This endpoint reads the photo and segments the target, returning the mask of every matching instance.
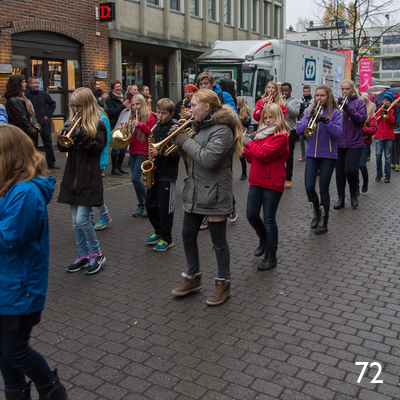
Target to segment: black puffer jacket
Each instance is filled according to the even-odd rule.
[[[100,206],[104,204],[103,197],[103,183],[100,166],[100,155],[107,142],[107,130],[103,121],[99,121],[96,137],[93,138],[85,134],[81,128],[73,146],[66,148],[58,144],[58,147],[61,152],[68,152],[68,156],[63,178],[60,189],[60,193],[58,198],[58,202],[68,204]]]
[[[9,123],[10,124],[18,127],[27,134],[31,136],[31,133],[34,129],[34,127],[30,121],[30,117],[28,112],[24,101],[20,100],[13,96],[7,97],[6,110],[8,115]],[[36,116],[35,119],[34,123],[37,123]]]
[[[118,98],[114,95],[112,91],[109,91],[109,96],[106,100],[107,110],[107,114],[109,118],[112,131],[115,128],[118,118],[120,114],[125,108],[125,107]]]

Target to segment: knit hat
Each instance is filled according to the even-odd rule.
[[[185,92],[187,90],[194,92],[193,93],[197,91],[198,91],[198,89],[195,85],[191,84],[187,84],[184,88]]]
[[[387,99],[391,102],[395,101],[394,100],[394,94],[390,92],[387,92],[383,97],[383,99]]]

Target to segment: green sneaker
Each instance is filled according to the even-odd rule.
[[[152,249],[155,251],[160,251],[158,252],[165,251],[168,249],[173,247],[175,245],[172,243],[168,244],[166,241],[162,240],[160,240],[157,245]]]
[[[161,238],[161,235],[159,234],[154,234],[145,240],[145,241],[147,245],[150,245],[157,244]]]

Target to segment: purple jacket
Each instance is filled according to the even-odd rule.
[[[316,132],[314,136],[309,137],[307,148],[305,153],[306,157],[321,158],[337,159],[337,140],[339,140],[342,134],[342,115],[338,109],[333,109],[331,118],[327,123],[319,122],[316,124],[315,131]],[[309,109],[297,126],[296,131],[298,135],[304,135],[304,129],[309,125],[309,120],[306,118],[310,112]],[[326,116],[327,110],[325,106],[322,114]]]
[[[343,149],[348,148],[364,148],[363,133],[363,126],[367,118],[366,104],[354,94],[348,98],[348,107],[345,111],[343,108],[343,119],[342,123],[343,129],[343,133],[336,146]],[[340,102],[341,98],[337,101]]]

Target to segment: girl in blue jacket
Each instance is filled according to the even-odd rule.
[[[35,150],[33,143],[27,135],[17,127],[9,125],[0,125],[0,367],[4,382],[6,399],[30,399],[30,385],[26,381],[25,375],[34,383],[41,399],[45,398],[66,400],[67,396],[65,388],[58,379],[57,370],[51,371],[43,357],[28,345],[32,328],[39,323],[46,297],[49,265],[49,235],[48,218],[46,206],[52,198],[55,181],[53,177],[46,177],[47,171],[44,157]]]

